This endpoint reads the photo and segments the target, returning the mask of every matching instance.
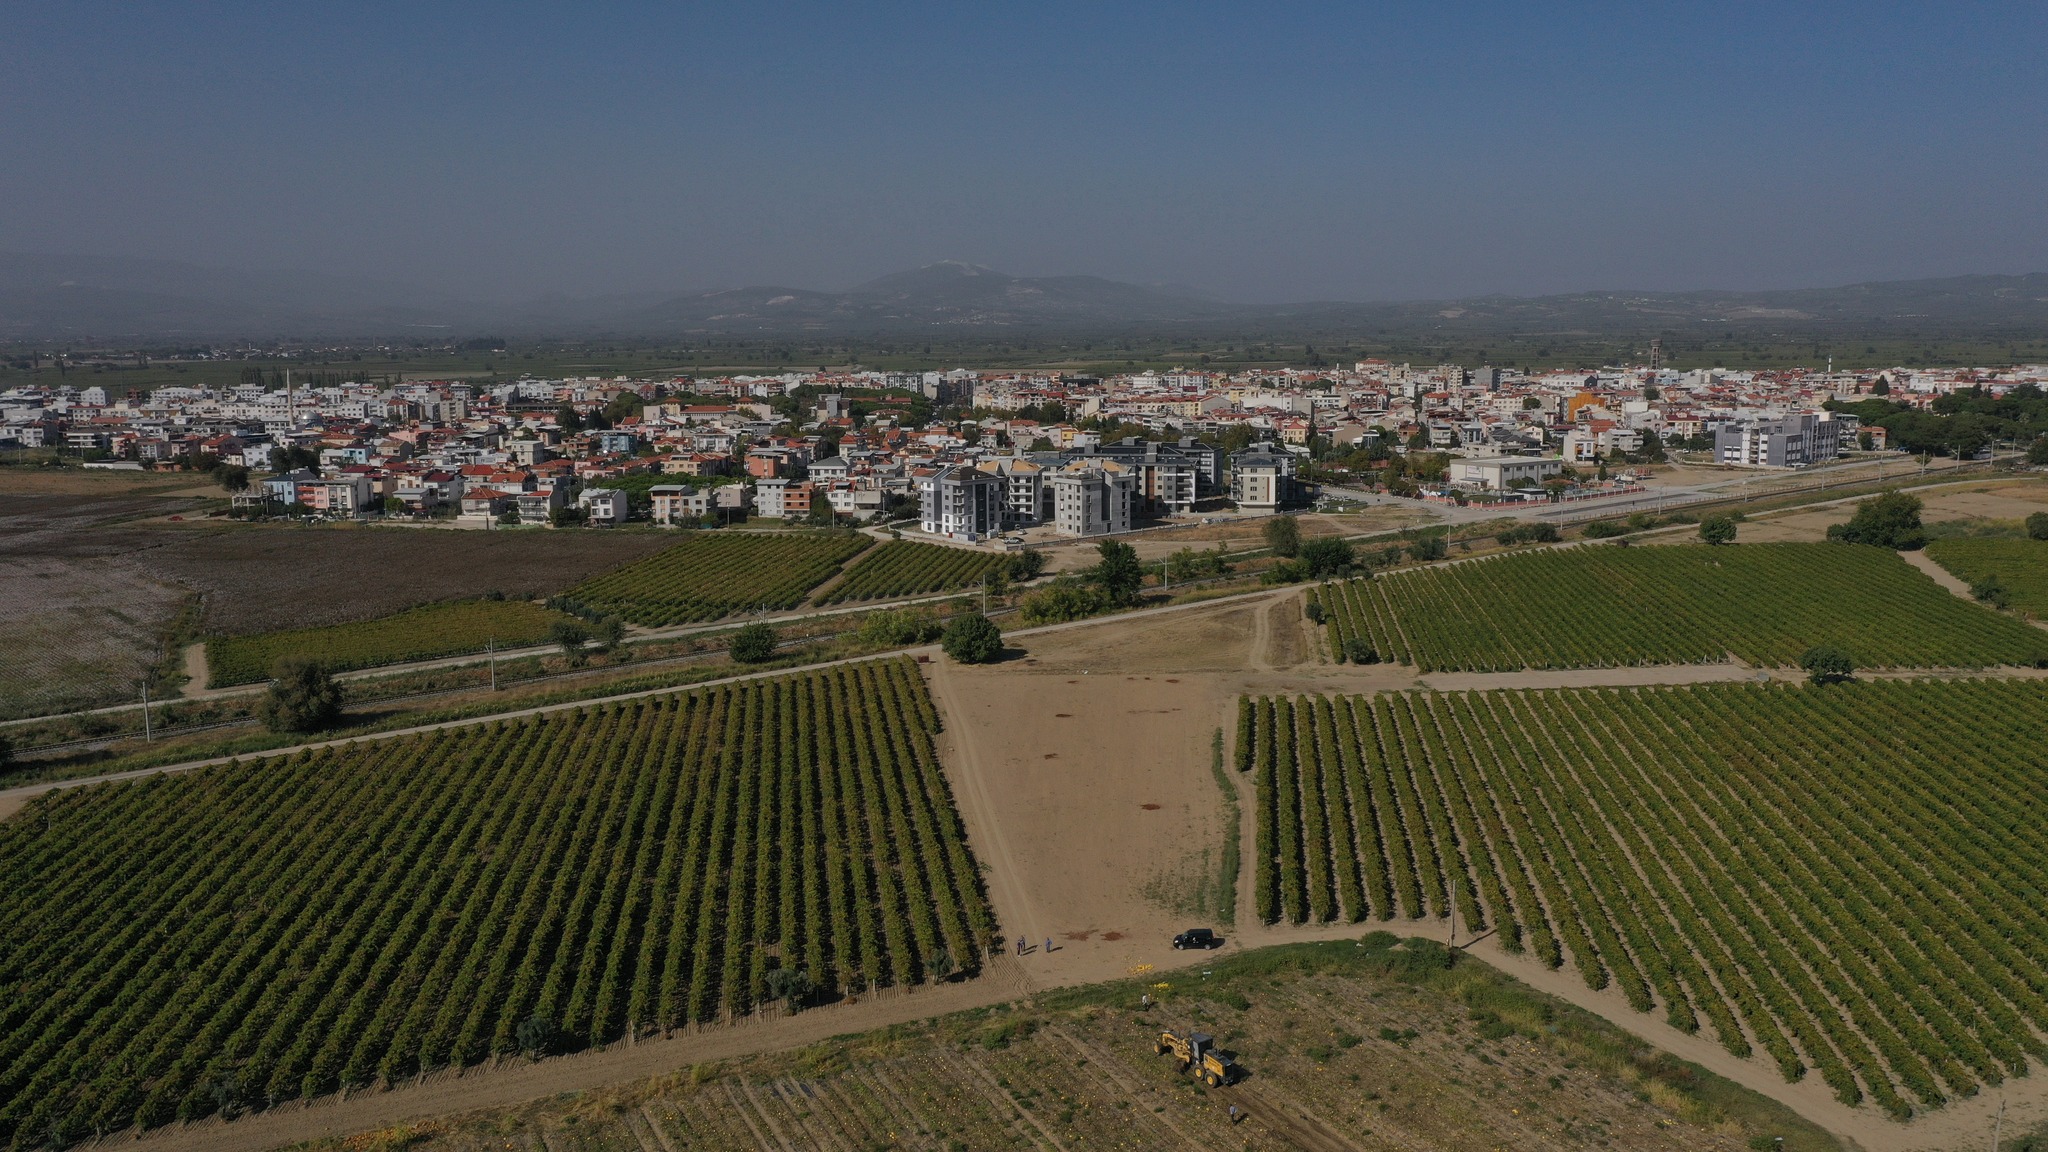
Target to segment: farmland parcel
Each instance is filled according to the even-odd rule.
[[[588,609],[615,615],[635,624],[656,627],[715,620],[741,611],[793,609],[810,590],[835,574],[844,563],[874,543],[869,537],[837,534],[776,535],[720,532],[698,534],[660,553],[576,586],[565,597]]]
[[[1472,671],[1715,662],[1734,656],[1756,666],[1792,666],[1808,647],[1827,643],[1846,650],[1859,667],[2030,665],[2048,661],[2048,634],[1961,601],[1890,552],[1865,546],[1833,544],[1765,544],[1735,546],[1591,547],[1545,550],[1335,584],[1315,590],[1328,616],[1332,652],[1341,653],[1351,638],[1362,638],[1382,658],[1412,664],[1422,671]]]
[[[873,663],[103,787],[49,794],[0,828],[0,913],[14,929],[0,942],[0,1143],[164,1123],[532,1049],[538,1036],[570,1048],[754,1011],[769,1001],[777,967],[798,971],[825,995],[976,970],[994,926],[930,741],[937,719],[913,666]]]
[[[2048,799],[2036,762],[2048,739],[2048,685],[2034,680],[1854,684],[1826,689],[1742,686],[1245,699],[1239,764],[1257,773],[1256,909],[1264,920],[1458,919],[1554,967],[1569,961],[1592,989],[1615,983],[1631,1004],[1689,1032],[1702,1027],[1738,1058],[1758,1049],[1791,1081],[1815,1069],[1845,1104],[1868,1098],[1899,1118],[2020,1074],[2048,1051],[2048,911],[2030,895],[2048,884],[2048,835],[2035,815]]]

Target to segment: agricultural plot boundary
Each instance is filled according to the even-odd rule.
[[[860,535],[706,532],[694,534],[675,546],[580,584],[563,595],[573,605],[651,628],[715,620],[736,613],[759,610],[778,611],[797,607],[808,593],[838,572],[843,565],[875,542]]]
[[[768,1005],[787,968],[827,995],[976,973],[996,927],[931,743],[938,717],[912,663],[892,659],[106,786],[50,793],[0,828],[0,910],[16,928],[0,944],[0,1143],[81,1138],[362,1085],[543,1046],[571,1048],[736,1016]]]
[[[1869,1100],[1899,1119],[2002,1082],[2048,1054],[2048,833],[2033,816],[2048,799],[2031,756],[2048,743],[2048,686],[2036,681],[1877,682],[1822,690],[1751,685],[1246,699],[1240,703],[1238,767],[1256,773],[1255,913],[1270,923],[1457,918],[1465,932],[1496,931],[1503,947],[1557,967],[1569,962],[1592,989],[1615,986],[1636,1011],[1661,1010],[1674,1028],[1708,1033],[1735,1057],[1762,1056],[1790,1082],[1816,1071],[1844,1104]]]
[[[1700,545],[1645,547],[1591,546],[1533,551],[1320,586],[1311,592],[1323,609],[1332,656],[1342,659],[1351,639],[1362,639],[1382,658],[1415,665],[1421,672],[1490,671],[1721,662],[1731,655],[1755,666],[1792,666],[1809,647],[1827,643],[1846,650],[1860,667],[1969,667],[2048,664],[2048,634],[1957,599],[1890,551],[1856,545],[1775,543],[1712,547]]]

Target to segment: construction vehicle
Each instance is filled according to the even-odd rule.
[[[1184,1032],[1168,1029],[1161,1032],[1155,1044],[1155,1054],[1171,1053],[1179,1060],[1183,1073],[1192,1068],[1200,1079],[1212,1088],[1228,1085],[1237,1079],[1239,1070],[1233,1059],[1215,1048],[1213,1037],[1203,1032]]]

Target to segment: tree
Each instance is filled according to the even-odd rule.
[[[595,627],[594,636],[601,651],[610,652],[622,643],[625,636],[625,622],[617,615],[609,615],[602,618]]]
[[[1324,537],[1311,540],[1303,544],[1299,550],[1298,558],[1308,578],[1346,575],[1355,566],[1356,560],[1351,544],[1338,537]]]
[[[248,468],[241,465],[223,465],[215,470],[215,479],[222,489],[231,494],[239,493],[247,490],[249,486],[250,473]]]
[[[1701,540],[1710,545],[1723,545],[1733,543],[1737,535],[1737,522],[1729,515],[1712,515],[1701,520],[1698,531]]]
[[[1038,550],[1028,548],[1010,556],[1007,565],[1008,576],[1014,581],[1025,581],[1036,577],[1043,571],[1045,563],[1044,554]]]
[[[1408,544],[1407,549],[1409,556],[1416,561],[1433,561],[1442,559],[1447,553],[1447,545],[1443,536],[1433,534],[1420,537]]]
[[[822,492],[814,492],[811,506],[805,520],[809,525],[828,527],[836,524],[836,514],[829,501]]]
[[[1370,642],[1362,637],[1352,637],[1344,643],[1344,657],[1351,663],[1357,665],[1370,665],[1379,663],[1379,656]]]
[[[771,625],[759,622],[746,625],[738,630],[730,644],[729,651],[731,657],[735,662],[747,664],[762,663],[772,658],[777,642],[777,633]]]
[[[947,655],[958,663],[977,664],[992,662],[1000,655],[1002,648],[1002,636],[996,625],[978,613],[971,613],[957,618],[946,628],[942,644]]]
[[[555,415],[555,421],[564,432],[573,434],[583,430],[583,421],[575,408],[568,404],[563,404],[558,409]]]
[[[2048,540],[2048,512],[2038,512],[2029,515],[2024,522],[2029,538],[2036,540]]]
[[[550,1018],[535,1013],[522,1021],[515,1030],[515,1039],[520,1051],[531,1059],[536,1060],[546,1055],[556,1042],[558,1030]]]
[[[2027,464],[2038,466],[2048,465],[2048,434],[2043,434],[2035,439],[2029,447],[2026,456]]]
[[[341,717],[342,691],[323,664],[308,657],[283,657],[273,668],[272,682],[258,709],[258,717],[273,732],[316,732],[331,726]]]
[[[806,972],[790,968],[776,968],[766,973],[765,988],[770,998],[784,1002],[787,1011],[793,1015],[815,991],[815,985]]]
[[[1815,685],[1827,685],[1848,680],[1853,676],[1854,666],[1850,657],[1843,651],[1830,645],[1820,645],[1806,650],[1800,661],[1801,667],[1808,672],[1810,682]]]
[[[1925,545],[1926,537],[1921,518],[1922,503],[1918,498],[1897,490],[1889,490],[1877,496],[1859,503],[1849,522],[1830,526],[1827,532],[1828,539],[1840,542],[1857,543],[1904,551],[1919,549]]]
[[[1298,520],[1292,515],[1281,515],[1268,519],[1263,529],[1264,539],[1276,556],[1291,558],[1298,554],[1301,544],[1301,538]]]
[[[900,609],[879,611],[868,615],[861,624],[858,635],[863,642],[883,646],[898,646],[928,643],[941,637],[945,631],[935,615],[929,608],[909,607]]]
[[[560,646],[565,656],[573,660],[580,659],[584,648],[590,637],[590,631],[581,622],[574,620],[558,620],[551,625],[549,632],[549,641]]]
[[[385,498],[382,504],[382,511],[387,515],[403,515],[407,510],[407,506],[403,500],[395,496]]]
[[[1972,583],[1969,590],[1975,599],[2002,610],[2010,606],[2010,593],[1995,573],[1987,573],[1984,577]]]
[[[1082,583],[1070,576],[1059,576],[1047,585],[1024,596],[1019,606],[1021,617],[1029,624],[1055,623],[1086,617],[1107,607],[1107,598],[1099,588]]]
[[[934,982],[944,982],[956,971],[957,966],[949,951],[942,948],[933,955],[926,967]]]
[[[1094,580],[1113,606],[1125,606],[1136,600],[1143,583],[1143,571],[1135,551],[1130,545],[1113,540],[1102,542],[1099,546],[1100,561],[1094,570]]]

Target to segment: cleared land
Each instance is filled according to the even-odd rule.
[[[800,970],[825,996],[976,970],[994,926],[931,744],[937,717],[910,663],[890,660],[729,686],[44,796],[0,829],[0,913],[13,928],[0,943],[0,1142],[71,1140],[132,1125],[144,1128],[518,1052],[542,1034],[569,1048],[753,1012],[769,1000],[772,969]]]
[[[1992,577],[2005,588],[2010,598],[2010,606],[2037,619],[2048,619],[2048,542],[2028,539],[1957,538],[1937,540],[1926,546],[1927,555],[1964,582],[1973,586]]]
[[[1900,1119],[2027,1073],[2029,1058],[2048,1055],[2048,912],[2026,894],[2048,884],[2042,826],[2029,815],[2048,800],[2031,751],[2048,743],[2048,687],[2036,681],[1975,680],[1938,683],[1888,682],[1816,690],[1722,685],[1667,689],[1260,698],[1242,704],[1237,764],[1257,774],[1253,901],[1261,919],[1300,922],[1448,918],[1554,968],[1569,961],[1590,989],[1616,984],[1631,1006],[1688,1033],[1704,1025],[1732,1056],[1767,1058],[1789,1082],[1815,1069],[1843,1104],[1868,1099]]]
[[[500,649],[544,642],[553,624],[574,619],[530,601],[484,599],[426,605],[372,621],[213,639],[205,646],[210,688],[266,681],[278,659],[289,655],[315,658],[335,672],[477,652],[494,642]]]
[[[1208,979],[1170,972],[1152,1010],[1140,1011],[1141,981],[1040,994],[1032,1003],[967,1012],[782,1053],[724,1061],[626,1088],[408,1130],[419,1148],[445,1152],[544,1146],[553,1149],[883,1149],[1285,1148],[1327,1152],[1391,1148],[1426,1150],[1600,1146],[1651,1149],[1742,1149],[1749,1138],[1784,1136],[1787,1152],[1831,1151],[1836,1142],[1733,1087],[1647,1050],[1600,1020],[1524,990],[1469,960],[1444,969],[1442,948],[1387,948],[1390,938],[1373,938],[1370,944],[1301,945],[1216,962]],[[1207,1029],[1236,1053],[1249,1078],[1224,1089],[1205,1089],[1152,1047],[1164,1027]],[[1234,1103],[1246,1116],[1233,1126],[1228,1109]]]
[[[644,626],[657,627],[711,620],[755,609],[780,610],[796,607],[808,592],[835,574],[844,563],[874,544],[867,536],[836,534],[800,534],[778,535],[735,532],[692,533],[684,541],[657,554],[576,586],[565,595],[570,600]]]
[[[188,594],[123,567],[74,558],[0,555],[0,698],[0,720],[133,701],[158,652],[159,642]]]
[[[1892,553],[1877,548],[1831,544],[1762,544],[1714,548],[1702,545],[1643,548],[1606,545],[1534,551],[1335,584],[1315,590],[1329,616],[1328,639],[1335,654],[1353,637],[1364,638],[1381,657],[1415,665],[1424,672],[1719,662],[1730,655],[1756,666],[1793,666],[1808,647],[1824,643],[1843,648],[1860,667],[1974,667],[2048,662],[2048,634],[1959,600]]]
[[[821,602],[826,604],[920,595],[967,588],[1009,563],[1009,555],[907,541],[891,541],[861,557],[838,583],[825,590]]]

